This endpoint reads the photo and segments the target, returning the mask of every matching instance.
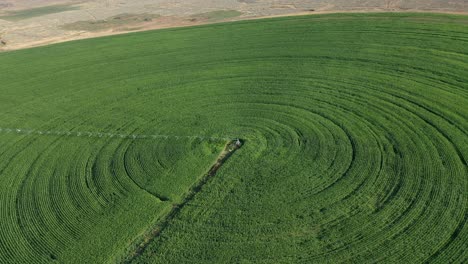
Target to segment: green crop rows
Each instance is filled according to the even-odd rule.
[[[0,130],[0,263],[107,263],[127,261],[137,263],[417,263],[466,263],[468,259],[468,25],[468,17],[421,14],[337,14],[260,20],[156,31],[86,40],[0,54],[0,127],[50,131],[69,131],[71,136],[65,134],[16,133],[12,130]],[[158,234],[158,225],[211,166],[226,143],[206,138],[242,138],[245,143]],[[77,131],[132,135],[177,135],[181,138],[82,137]],[[143,242],[148,245],[136,256],[135,249]]]

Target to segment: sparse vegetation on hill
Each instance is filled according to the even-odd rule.
[[[154,14],[121,14],[109,18],[104,20],[88,21],[80,21],[66,24],[61,27],[62,29],[71,30],[97,31],[100,31],[112,29],[117,29],[124,26],[129,27],[136,25],[141,25],[141,23],[150,22],[154,19],[160,17],[160,15]]]
[[[194,19],[206,20],[209,22],[214,22],[223,20],[237,17],[243,14],[241,12],[234,10],[217,10],[219,11],[214,11],[198,14],[192,15],[191,18]]]
[[[53,5],[49,6],[39,7],[35,8],[15,11],[10,11],[5,14],[0,16],[0,19],[11,21],[18,21],[31,18],[57,13],[74,10],[80,10],[79,6],[67,5]]]

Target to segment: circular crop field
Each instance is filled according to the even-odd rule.
[[[73,42],[28,50],[0,54],[0,79],[3,89],[0,104],[2,126],[12,129],[0,131],[1,156],[0,193],[0,262],[91,262],[122,261],[143,263],[467,263],[468,256],[468,17],[419,14],[336,14],[249,21],[148,32]],[[208,169],[222,150],[225,139],[241,138],[244,143],[187,202],[187,192]],[[18,132],[14,128],[40,129],[44,131],[64,131],[46,134]],[[182,204],[182,208],[167,219],[168,211]]]

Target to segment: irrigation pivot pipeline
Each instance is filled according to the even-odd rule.
[[[0,128],[0,133],[6,133],[4,134],[13,133],[23,135],[55,136],[81,137],[96,138],[112,138],[131,139],[135,140],[142,139],[169,139],[173,140],[186,139],[195,139],[202,140],[219,141],[223,142],[229,140],[234,140],[237,138],[231,137],[217,137],[197,135],[174,135],[152,134],[126,134],[114,132],[113,133],[109,132],[70,131],[37,130],[18,128]]]

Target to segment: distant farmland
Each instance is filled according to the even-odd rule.
[[[0,263],[351,263],[467,263],[468,256],[468,17],[424,14],[334,14],[257,20],[146,32],[78,41],[0,54]],[[217,166],[226,144],[239,137],[244,145]]]

